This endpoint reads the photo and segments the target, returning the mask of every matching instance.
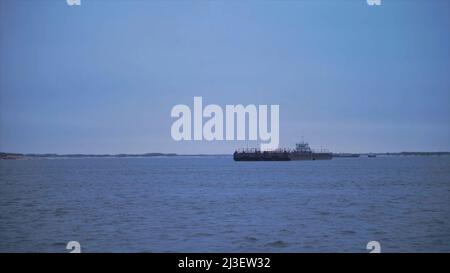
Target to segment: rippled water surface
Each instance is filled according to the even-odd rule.
[[[69,240],[80,241],[83,252],[327,252],[367,252],[366,243],[372,240],[379,241],[383,252],[450,251],[450,156],[412,157],[343,158],[326,161],[260,162],[235,162],[229,157],[112,158],[23,160],[0,161],[0,251],[51,252],[67,252],[65,247]]]

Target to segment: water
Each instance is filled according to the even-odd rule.
[[[110,158],[0,161],[0,252],[68,252],[65,248],[68,241],[79,240],[83,252],[367,252],[366,243],[375,240],[380,242],[382,252],[450,252],[450,157],[424,157],[343,158],[326,161],[260,162],[234,162],[230,157]]]

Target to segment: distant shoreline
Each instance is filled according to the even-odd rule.
[[[131,158],[154,157],[173,157],[196,156],[229,156],[229,154],[187,154],[165,153],[155,153],[133,154],[58,154],[52,153],[38,154],[34,153],[30,154],[14,153],[10,153],[0,152],[0,160],[5,159],[30,159],[53,158]]]
[[[187,154],[165,153],[154,153],[132,154],[57,154],[53,153],[39,154],[34,153],[30,154],[14,153],[10,153],[0,152],[0,160],[28,159],[64,158],[132,158],[155,157],[188,157],[192,156],[205,157],[230,156],[233,154]],[[450,155],[450,152],[387,152],[383,153],[333,153],[333,157],[340,158],[365,156],[369,155],[384,156],[445,156]]]

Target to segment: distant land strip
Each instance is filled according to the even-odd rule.
[[[119,154],[65,154],[47,153],[43,154],[31,153],[24,154],[20,153],[14,153],[0,152],[0,160],[15,159],[30,159],[53,158],[126,158],[149,157],[172,157],[195,156],[202,156],[206,157],[219,156],[228,156],[231,154],[187,154],[165,153],[154,153],[132,154],[125,154],[127,153]],[[450,155],[450,152],[387,152],[383,153],[333,153],[333,157],[344,157],[355,157],[372,155],[373,156],[441,156]]]

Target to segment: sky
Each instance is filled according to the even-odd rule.
[[[382,6],[368,6],[365,0],[229,1],[121,1],[81,0],[81,6],[68,6],[65,0],[41,1],[1,0],[0,9],[0,151],[26,153],[124,153],[171,152],[183,154],[202,153],[231,153],[235,148],[259,145],[252,141],[174,141],[171,136],[171,125],[176,120],[169,115],[174,105],[185,104],[193,108],[193,96],[202,96],[204,104],[280,105],[280,147],[291,147],[303,137],[314,148],[327,148],[334,152],[450,151],[450,0],[382,0]]]

